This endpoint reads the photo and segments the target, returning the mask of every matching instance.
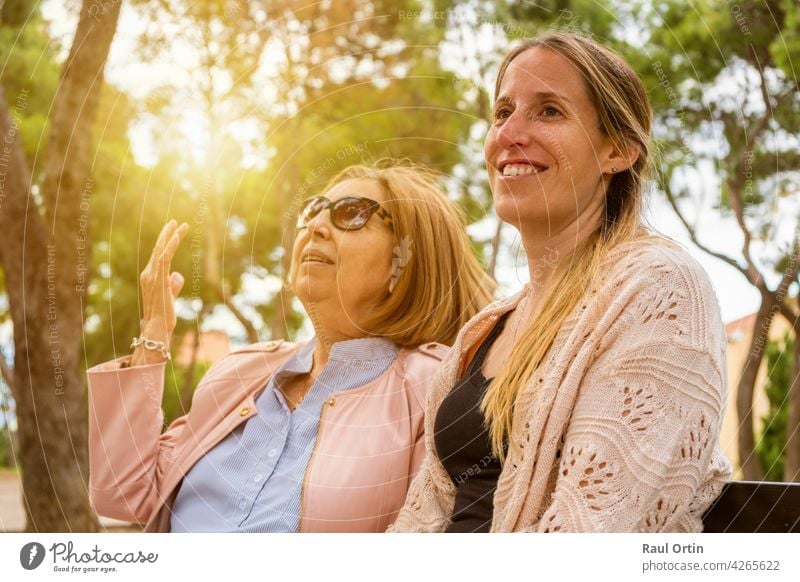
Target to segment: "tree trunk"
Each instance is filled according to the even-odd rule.
[[[4,356],[0,352],[0,379],[2,379],[13,393],[13,370],[10,369],[6,361]]]
[[[784,470],[784,482],[800,482],[800,329],[795,329],[794,338],[792,366],[792,378],[789,389],[788,398],[788,404],[789,410],[787,422],[787,436],[785,449]]]
[[[487,268],[487,273],[493,280],[495,277],[495,273],[499,252],[502,229],[504,224],[502,220],[498,219],[496,230],[491,242],[491,253],[489,262]]]
[[[206,268],[205,279],[217,297],[243,326],[249,343],[258,343],[259,335],[252,321],[236,307],[220,267],[223,263],[222,251],[225,226],[221,204],[221,198],[217,184],[218,162],[219,153],[215,147],[209,146],[206,158],[206,168],[207,172],[204,193],[207,199],[210,223],[206,228],[205,234],[206,246]],[[212,139],[219,134],[218,125],[211,103],[213,99],[211,85],[208,86],[206,98],[207,105],[206,113],[210,121],[210,131]]]
[[[217,295],[226,307],[242,325],[244,327],[249,343],[256,343],[260,341],[258,332],[251,320],[234,305],[232,296],[224,291],[222,287],[217,287]]]
[[[228,290],[220,269],[222,262],[222,246],[220,239],[224,230],[221,217],[221,211],[218,207],[219,203],[219,196],[215,189],[210,197],[209,207],[210,211],[210,223],[206,229],[206,273],[205,280],[218,298],[240,323],[244,329],[249,343],[257,343],[259,339],[258,332],[250,319],[236,307],[233,301],[233,296]]]
[[[9,430],[9,446],[6,457],[6,466],[13,468],[17,468],[19,464],[17,461],[17,454],[18,440],[17,431]]]
[[[86,478],[88,471],[86,409],[84,379],[80,371],[81,332],[90,253],[89,229],[91,140],[106,60],[117,25],[120,9],[120,2],[99,3],[87,0],[82,5],[74,42],[63,68],[50,119],[50,132],[44,156],[44,180],[41,190],[45,205],[44,219],[30,192],[31,178],[18,136],[16,116],[11,115],[4,92],[0,91],[0,130],[9,149],[7,196],[0,210],[0,253],[14,326],[15,352],[13,395],[17,404],[19,452],[28,531],[97,531],[98,522],[88,503]],[[16,109],[24,106],[16,95]]]
[[[6,458],[0,460],[0,464],[13,468],[17,466],[16,457],[17,439],[16,434],[16,430],[12,430],[9,420],[9,407],[3,398],[1,409],[3,418],[3,427],[8,433],[9,441],[9,445],[6,451]],[[0,378],[11,390],[13,381],[13,372],[8,366],[1,352],[0,353]]]
[[[769,300],[762,299],[762,303],[756,316],[748,354],[737,387],[737,399],[736,404],[739,422],[738,441],[739,460],[744,480],[759,481],[763,479],[762,471],[755,453],[755,443],[752,412],[754,389],[758,373],[763,357],[773,317],[771,310],[772,304]]]

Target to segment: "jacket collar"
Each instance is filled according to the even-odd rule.
[[[458,370],[458,378],[463,374],[466,363],[470,362],[483,341],[491,331],[493,325],[500,317],[516,308],[520,302],[531,290],[531,283],[527,283],[521,290],[512,296],[495,301],[482,310],[466,323],[460,334],[462,341]]]

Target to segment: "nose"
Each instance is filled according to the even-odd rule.
[[[330,238],[332,225],[330,222],[330,210],[326,209],[318,214],[306,223],[306,228],[308,232],[308,236],[312,238],[319,238],[326,239]]]
[[[531,144],[531,125],[525,111],[521,108],[517,108],[505,120],[497,132],[497,141],[500,146],[507,149],[523,148]]]

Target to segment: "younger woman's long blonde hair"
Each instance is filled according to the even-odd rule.
[[[606,192],[604,218],[598,230],[576,249],[574,256],[560,259],[571,261],[549,285],[539,313],[514,346],[508,359],[489,387],[482,403],[482,410],[489,426],[493,451],[502,461],[505,457],[505,445],[511,434],[513,411],[520,388],[526,384],[540,365],[566,319],[586,293],[603,259],[616,245],[649,235],[641,224],[643,189],[650,163],[651,110],[645,89],[637,74],[621,56],[586,37],[571,33],[553,31],[526,41],[508,53],[501,64],[495,86],[495,100],[498,96],[504,75],[510,63],[523,52],[536,47],[552,50],[571,61],[581,73],[598,116],[601,131],[610,138],[617,152],[629,151],[631,147],[639,149],[638,159],[630,168],[614,175]],[[517,443],[509,442],[511,448]]]

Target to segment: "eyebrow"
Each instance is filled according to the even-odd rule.
[[[574,104],[571,100],[565,96],[557,93],[548,91],[542,92],[535,92],[534,94],[536,98],[540,100],[555,99],[563,101],[570,104]],[[496,100],[496,104],[500,104],[502,103],[509,104],[513,104],[513,101],[510,96],[506,95],[502,95]]]

